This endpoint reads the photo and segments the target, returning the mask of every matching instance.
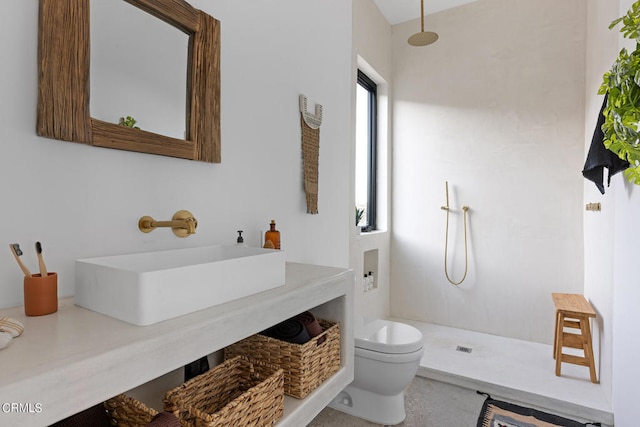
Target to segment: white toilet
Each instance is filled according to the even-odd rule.
[[[404,391],[416,374],[423,351],[423,336],[419,330],[406,324],[385,320],[356,318],[354,332],[355,344],[354,381],[341,392],[328,406],[354,416],[379,424],[390,425],[400,424],[405,418]]]

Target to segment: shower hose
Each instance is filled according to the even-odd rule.
[[[449,220],[449,208],[447,204],[446,209],[444,206],[443,208],[446,212],[446,228],[444,258],[444,267],[445,275],[448,281],[453,285],[457,286],[461,284],[465,279],[467,275],[468,269],[468,259],[467,216],[468,206],[463,206],[462,210],[463,210],[464,238],[465,267],[463,277],[457,282],[453,281],[449,275],[447,263],[448,249]],[[448,203],[448,196],[447,201]]]

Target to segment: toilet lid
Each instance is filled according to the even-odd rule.
[[[421,332],[414,327],[406,324],[379,319],[366,319],[361,322],[357,322],[354,332],[355,343],[355,347],[361,348],[382,353],[395,354],[409,353],[419,350],[423,345],[423,337]]]

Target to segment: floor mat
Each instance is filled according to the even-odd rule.
[[[533,409],[493,399],[488,396],[484,403],[477,423],[477,427],[580,427],[600,425],[601,424],[585,424],[572,420]]]

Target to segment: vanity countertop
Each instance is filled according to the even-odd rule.
[[[302,401],[291,402],[285,409],[285,418],[278,425],[300,425],[321,410],[353,377],[352,303],[354,278],[352,270],[295,263],[286,263],[286,285],[271,290],[145,327],[135,326],[74,305],[73,298],[60,299],[58,313],[39,317],[26,317],[22,306],[0,310],[0,314],[21,321],[25,327],[25,333],[0,352],[0,425],[45,426],[156,378],[303,311],[312,309],[343,324],[341,342],[341,370],[327,382],[327,390],[318,390]],[[21,409],[12,408],[6,404],[19,404]]]

